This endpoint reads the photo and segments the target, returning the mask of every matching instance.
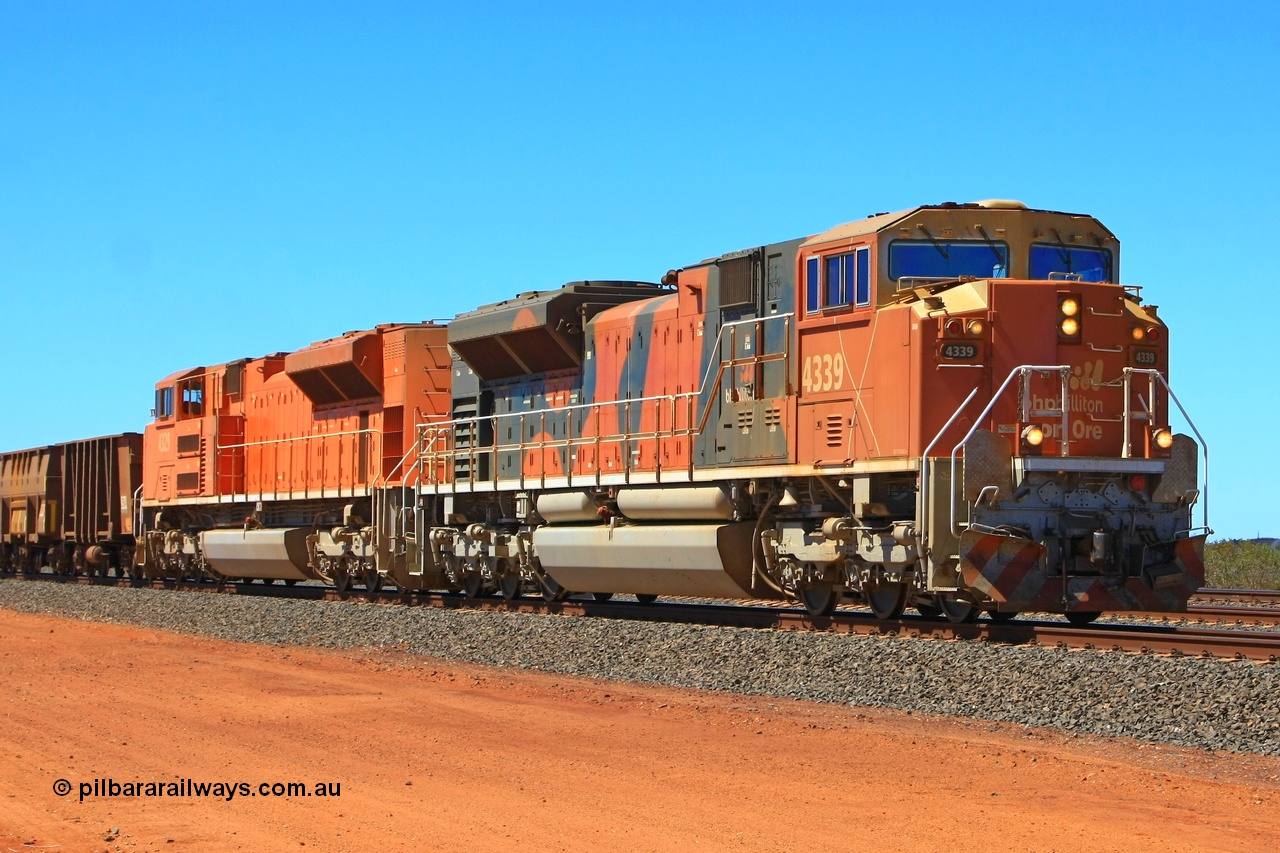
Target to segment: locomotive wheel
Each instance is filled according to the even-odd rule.
[[[652,594],[636,593],[635,597],[638,603],[642,605],[650,605],[655,603],[658,599],[658,595]]]
[[[371,567],[364,570],[362,574],[362,578],[365,589],[370,592],[376,592],[382,588],[382,578],[380,574],[376,569]]]
[[[894,582],[879,580],[864,588],[864,594],[866,602],[878,619],[889,620],[900,618],[904,612],[908,596],[908,584],[901,582]]]
[[[509,601],[519,599],[522,594],[522,579],[518,571],[513,568],[501,576],[499,583],[499,587],[502,598]]]
[[[484,586],[484,578],[477,572],[473,571],[464,576],[463,583],[463,590],[466,597],[473,599],[481,597]]]
[[[917,602],[914,606],[918,613],[922,616],[929,619],[939,619],[942,615],[942,609],[933,604],[929,604]]]
[[[939,606],[948,621],[958,624],[974,622],[979,614],[979,608],[971,602],[956,598],[939,595],[937,601]]]
[[[284,582],[285,586],[290,587],[294,586],[298,583],[298,579],[294,579],[285,579]]]
[[[820,581],[806,585],[798,590],[798,596],[806,611],[812,616],[818,617],[831,615],[834,611],[839,598],[839,594],[831,582]]]
[[[351,576],[347,571],[344,565],[334,569],[332,577],[332,582],[335,589],[339,592],[346,592],[350,589],[352,582]]]
[[[1012,621],[1018,616],[1018,612],[992,610],[988,610],[987,614],[991,621],[998,624],[1004,624]]]
[[[564,588],[548,575],[543,573],[538,573],[538,582],[543,598],[548,602],[557,602],[565,600],[569,596],[569,591]]]
[[[276,579],[268,577],[266,578],[262,578],[261,580],[264,585],[273,585]]]
[[[595,592],[597,593],[591,593],[592,600],[599,602],[606,602],[612,599],[614,593],[610,592]]]
[[[1065,614],[1067,621],[1073,626],[1084,626],[1093,622],[1102,615],[1101,612],[1076,611]]]

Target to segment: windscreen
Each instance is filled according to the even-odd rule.
[[[978,241],[895,241],[889,247],[889,274],[891,279],[914,278],[946,279],[963,277],[982,278],[1004,278],[1008,276],[1008,248],[1005,243]]]
[[[1109,250],[1038,244],[1032,244],[1030,253],[1029,279],[1049,279],[1052,273],[1068,274],[1088,282],[1113,282],[1111,255]]]

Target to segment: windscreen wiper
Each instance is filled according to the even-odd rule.
[[[1060,258],[1067,268],[1065,272],[1072,273],[1072,266],[1069,248],[1055,227],[1050,229],[1056,241],[1055,247],[1057,250]]]
[[[978,231],[994,254],[1000,266],[1006,265],[1006,260],[995,241],[990,238],[983,226],[980,224],[976,226]]]
[[[941,254],[943,258],[949,261],[949,255],[943,246],[936,240],[923,223],[918,223],[917,228],[922,231],[937,251]]]

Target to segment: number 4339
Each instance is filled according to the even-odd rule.
[[[842,389],[845,376],[845,363],[842,354],[831,354],[813,355],[805,359],[803,368],[802,387],[805,392],[821,392]]]

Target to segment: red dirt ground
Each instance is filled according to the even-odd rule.
[[[1280,760],[1210,754],[1124,741],[1081,739],[1005,725],[516,672],[378,652],[342,653],[224,643],[152,631],[0,612],[0,851],[120,851],[510,851],[862,850],[1071,851],[1272,851],[1280,848]],[[79,797],[79,786],[98,778],[129,781],[327,782],[341,784],[339,797]],[[73,783],[68,797],[51,790],[59,778]]]

